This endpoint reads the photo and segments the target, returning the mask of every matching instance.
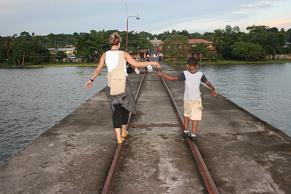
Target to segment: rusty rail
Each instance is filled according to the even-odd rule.
[[[117,146],[114,157],[112,161],[111,165],[106,178],[102,191],[102,194],[108,194],[110,193],[110,189],[111,185],[114,175],[115,172],[117,168],[120,161],[120,157],[124,149],[124,143],[120,144],[117,144]],[[137,98],[138,98],[141,87],[146,74],[147,73],[144,73],[139,83],[139,85],[137,91],[135,95],[135,102],[137,102]],[[132,117],[132,113],[130,113],[129,116],[129,123]]]
[[[192,154],[195,161],[197,165],[201,176],[203,180],[205,186],[209,194],[217,194],[219,193],[217,188],[211,176],[198,148],[196,144],[197,143],[195,143],[187,138],[186,139],[187,141]],[[175,101],[173,96],[170,91],[170,90],[163,77],[161,79],[169,97],[173,108],[175,112],[179,123],[180,123],[182,132],[184,131],[184,129],[183,118],[179,109]]]

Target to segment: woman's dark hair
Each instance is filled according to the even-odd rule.
[[[189,57],[187,61],[187,65],[195,66],[198,65],[198,61],[197,58],[193,57]]]
[[[109,42],[111,46],[116,45],[117,45],[122,42],[120,35],[116,32],[115,32],[111,34],[109,38]]]

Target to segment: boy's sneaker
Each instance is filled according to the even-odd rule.
[[[189,137],[190,133],[190,131],[186,129],[184,129],[184,135],[187,137]]]
[[[192,133],[191,132],[190,137],[193,141],[196,141],[197,137],[197,135]]]

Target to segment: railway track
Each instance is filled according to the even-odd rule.
[[[185,137],[184,141],[186,141],[188,146],[190,150],[196,166],[196,170],[192,172],[193,176],[198,177],[199,181],[188,181],[194,185],[188,185],[188,191],[192,187],[201,188],[201,193],[218,194],[218,191],[215,184],[201,155],[198,147],[195,142],[192,141]],[[125,143],[118,145],[116,149],[115,155],[112,161],[111,166],[106,179],[102,192],[102,194],[116,193],[116,187],[112,188],[113,182],[123,181],[115,178],[121,158],[121,156],[125,154],[124,149]],[[157,81],[156,84],[161,91],[163,86],[167,94],[168,99],[166,100],[170,101],[173,111],[174,109],[176,119],[177,119],[179,125],[178,125],[177,129],[181,129],[182,134],[183,132],[183,119],[180,111],[166,82],[162,77],[158,79],[153,81]],[[177,126],[177,124],[161,123],[157,124],[151,123],[146,125],[147,128],[161,127],[164,128]],[[136,103],[139,96],[142,91],[141,89],[145,79],[146,79],[146,74],[143,75],[139,83],[138,89],[136,93],[135,98]],[[171,190],[171,188],[167,188],[167,193],[177,193],[177,190]],[[175,179],[179,179],[172,176],[172,180],[167,181],[175,184]],[[133,123],[131,114],[129,118],[129,123]],[[165,193],[161,190],[154,192],[161,193]],[[134,188],[130,188],[131,192],[136,190]],[[166,173],[170,176],[171,171]],[[144,164],[143,164],[144,168],[148,167]],[[139,181],[134,181],[135,185]],[[118,193],[123,193],[117,189]],[[146,193],[151,193],[149,189]],[[185,161],[191,161],[191,159],[189,160],[185,159]],[[138,171],[142,169],[134,169]],[[146,126],[140,124],[139,126]],[[176,174],[180,172],[178,172],[171,174]],[[189,150],[187,153],[189,156]],[[180,174],[183,174],[182,170]],[[128,181],[130,179],[124,179]],[[183,180],[182,182],[188,182]],[[119,185],[116,182],[115,185]],[[178,189],[183,186],[179,186]],[[115,189],[115,192],[111,191]],[[182,192],[180,193],[185,193],[186,191]],[[154,181],[152,184],[155,185]],[[166,147],[162,149],[167,149]],[[167,157],[169,155],[164,155]],[[158,157],[163,157],[162,155]],[[184,184],[180,182],[181,185]],[[161,187],[160,185],[156,187]],[[136,148],[137,150],[140,148]],[[172,160],[170,157],[170,161]],[[165,168],[159,167],[163,169]]]

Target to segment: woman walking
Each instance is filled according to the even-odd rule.
[[[108,80],[107,95],[109,102],[113,111],[112,118],[117,140],[117,143],[122,143],[124,139],[128,134],[127,129],[128,124],[129,112],[136,113],[134,99],[131,91],[129,79],[126,79],[127,75],[126,68],[126,62],[137,68],[141,68],[145,67],[149,65],[153,65],[159,68],[160,66],[158,62],[138,62],[133,59],[128,53],[120,50],[121,38],[117,32],[110,34],[109,42],[112,49],[102,54],[98,65],[96,69],[90,79],[86,82],[85,87],[88,89],[92,87],[93,83],[96,78],[100,73],[105,63],[108,70],[108,74],[107,76]]]

